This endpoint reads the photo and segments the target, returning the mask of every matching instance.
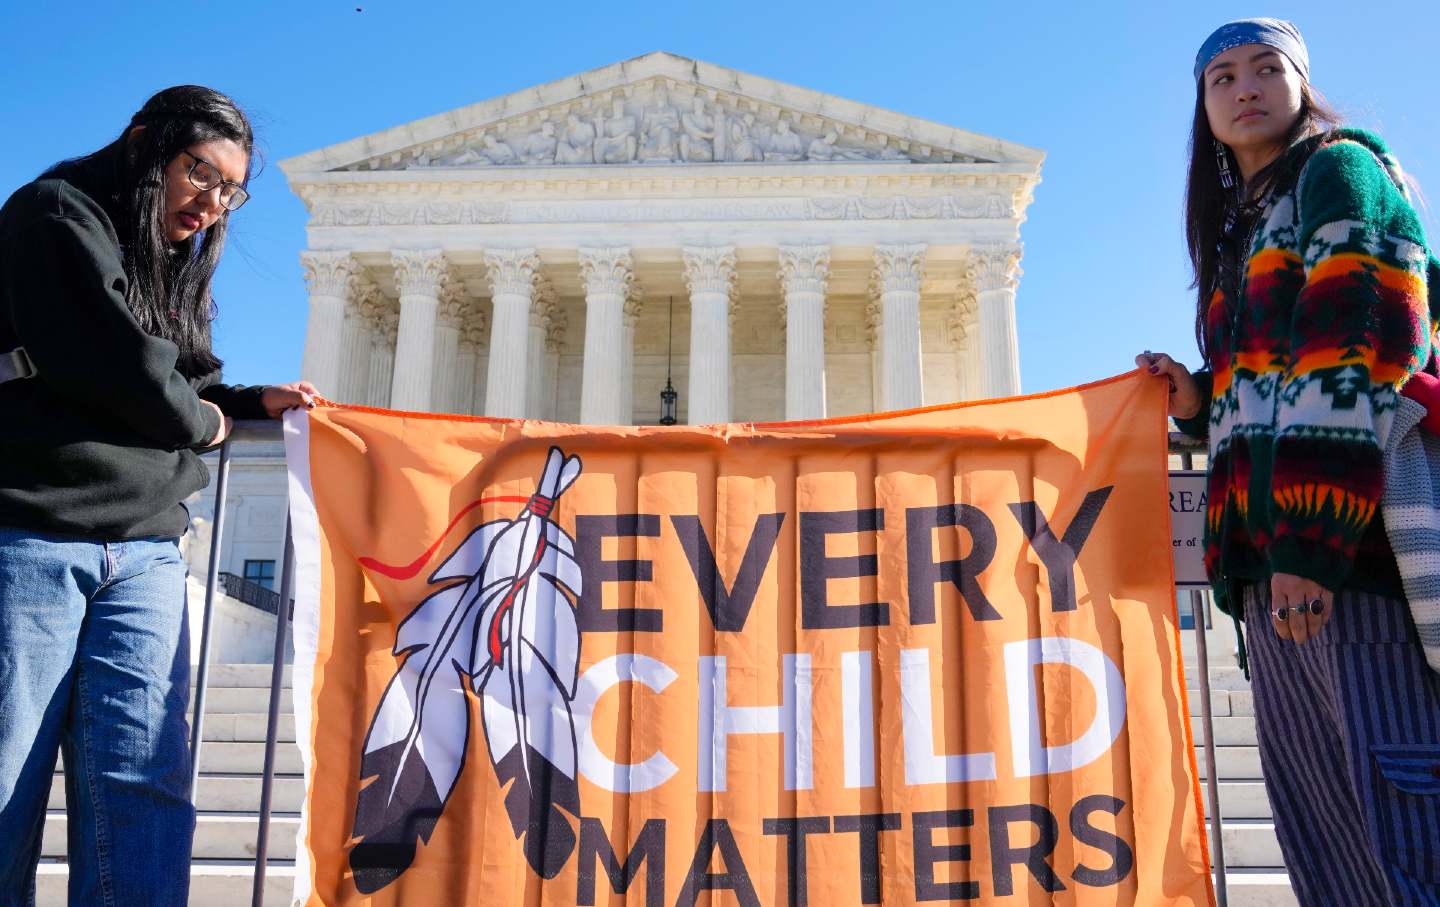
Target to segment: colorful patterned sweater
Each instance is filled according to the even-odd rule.
[[[1208,440],[1210,453],[1205,550],[1206,568],[1224,603],[1228,583],[1268,579],[1274,573],[1298,574],[1332,590],[1344,587],[1401,596],[1399,573],[1377,512],[1383,489],[1381,450],[1394,416],[1398,388],[1430,357],[1440,303],[1440,266],[1427,251],[1423,227],[1404,194],[1398,170],[1383,143],[1368,132],[1345,129],[1307,140],[1290,153],[1311,154],[1295,186],[1271,199],[1257,226],[1240,288],[1241,305],[1230,306],[1218,291],[1208,307],[1207,332],[1212,371],[1198,375],[1207,400],[1196,418],[1176,421],[1183,432]]]

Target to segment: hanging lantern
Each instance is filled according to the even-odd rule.
[[[668,426],[677,424],[678,392],[674,389],[672,379],[673,337],[673,295],[669,299],[669,325],[667,329],[667,380],[664,389],[660,392],[661,404],[661,413],[660,424]]]

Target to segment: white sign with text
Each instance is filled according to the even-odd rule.
[[[1177,588],[1209,587],[1203,561],[1203,553],[1206,500],[1206,477],[1203,471],[1182,470],[1169,472],[1169,503],[1172,531],[1172,546]]]

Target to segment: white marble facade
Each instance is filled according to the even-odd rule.
[[[282,162],[282,168],[311,213],[304,264],[311,299],[302,373],[336,400],[384,407],[609,424],[650,424],[658,421],[670,343],[682,421],[697,423],[816,418],[1018,393],[1020,389],[1014,311],[1021,253],[1018,230],[1039,179],[1040,151],[664,53],[652,54],[342,143]]]

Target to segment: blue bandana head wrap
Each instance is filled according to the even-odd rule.
[[[1235,47],[1251,44],[1259,44],[1275,48],[1285,55],[1296,68],[1303,80],[1309,82],[1309,65],[1308,50],[1296,26],[1287,21],[1273,18],[1255,18],[1230,22],[1215,30],[1205,41],[1196,56],[1194,67],[1194,77],[1198,81],[1205,69],[1218,55]]]

